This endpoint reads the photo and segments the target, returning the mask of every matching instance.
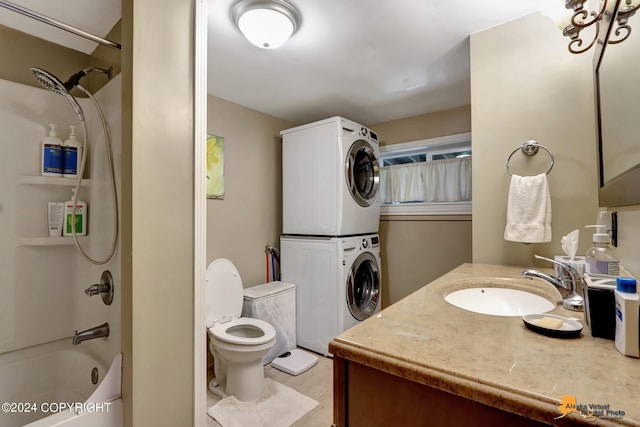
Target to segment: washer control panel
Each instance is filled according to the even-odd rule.
[[[360,130],[360,135],[368,139],[373,142],[378,143],[378,137],[376,133],[365,127],[361,127]]]
[[[341,124],[342,134],[345,135],[357,135],[363,139],[375,144],[379,144],[378,137],[377,133],[361,125],[351,121],[341,118],[340,120]]]
[[[371,236],[366,236],[361,238],[360,247],[361,250],[363,250],[371,248],[375,248],[379,247],[379,236],[375,235]]]

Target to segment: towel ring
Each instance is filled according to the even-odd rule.
[[[539,149],[540,148],[544,149],[550,157],[550,165],[548,169],[545,173],[547,176],[552,169],[554,165],[554,157],[551,151],[543,145],[534,140],[528,140],[519,147],[512,151],[508,158],[506,162],[506,168],[509,175],[513,175],[509,167],[509,163],[511,159],[516,152],[521,151],[524,155],[528,156],[532,156],[538,153]]]

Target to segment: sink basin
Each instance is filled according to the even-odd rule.
[[[517,289],[494,287],[475,287],[455,291],[445,296],[445,300],[449,303],[457,307],[470,311],[478,313],[500,316],[521,316],[529,314],[535,314],[548,312],[554,308],[555,304],[547,299],[535,294]]]

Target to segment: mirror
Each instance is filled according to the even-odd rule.
[[[640,72],[640,32],[629,32],[623,28],[619,28],[617,20],[611,18],[617,16],[626,4],[626,0],[616,0],[605,16],[601,25],[601,30],[594,58],[595,84],[599,163],[599,206],[620,206],[640,204],[640,137],[640,122],[635,115],[640,103],[640,89],[636,77]],[[631,28],[634,24],[640,27],[640,19],[634,20],[633,15],[628,22]],[[619,43],[613,43],[628,34],[628,38]]]

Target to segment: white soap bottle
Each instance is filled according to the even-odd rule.
[[[639,325],[640,321],[640,296],[637,292],[636,280],[632,278],[617,277],[617,287],[614,292],[615,298],[615,345],[618,351],[624,355],[638,358],[640,355]]]
[[[41,176],[47,176],[58,177],[62,176],[63,159],[62,142],[57,136],[56,128],[56,124],[50,124],[50,130],[48,136],[44,137],[42,141]]]
[[[71,125],[70,128],[70,134],[68,139],[64,143],[63,150],[64,154],[63,159],[63,165],[62,176],[68,178],[77,178],[81,166],[82,156],[82,143],[77,138],[75,132],[75,126]]]
[[[75,204],[75,236],[85,236],[87,233],[87,205],[84,201],[77,200]],[[75,195],[75,188],[73,188],[71,200],[65,202],[64,211],[64,221],[63,236],[73,236],[73,211]]]
[[[619,261],[610,245],[610,235],[601,231],[606,230],[607,226],[603,224],[596,225],[587,225],[586,228],[597,228],[596,233],[593,234],[593,246],[588,249],[585,255],[586,267],[589,273],[605,274],[615,276],[619,275]]]

